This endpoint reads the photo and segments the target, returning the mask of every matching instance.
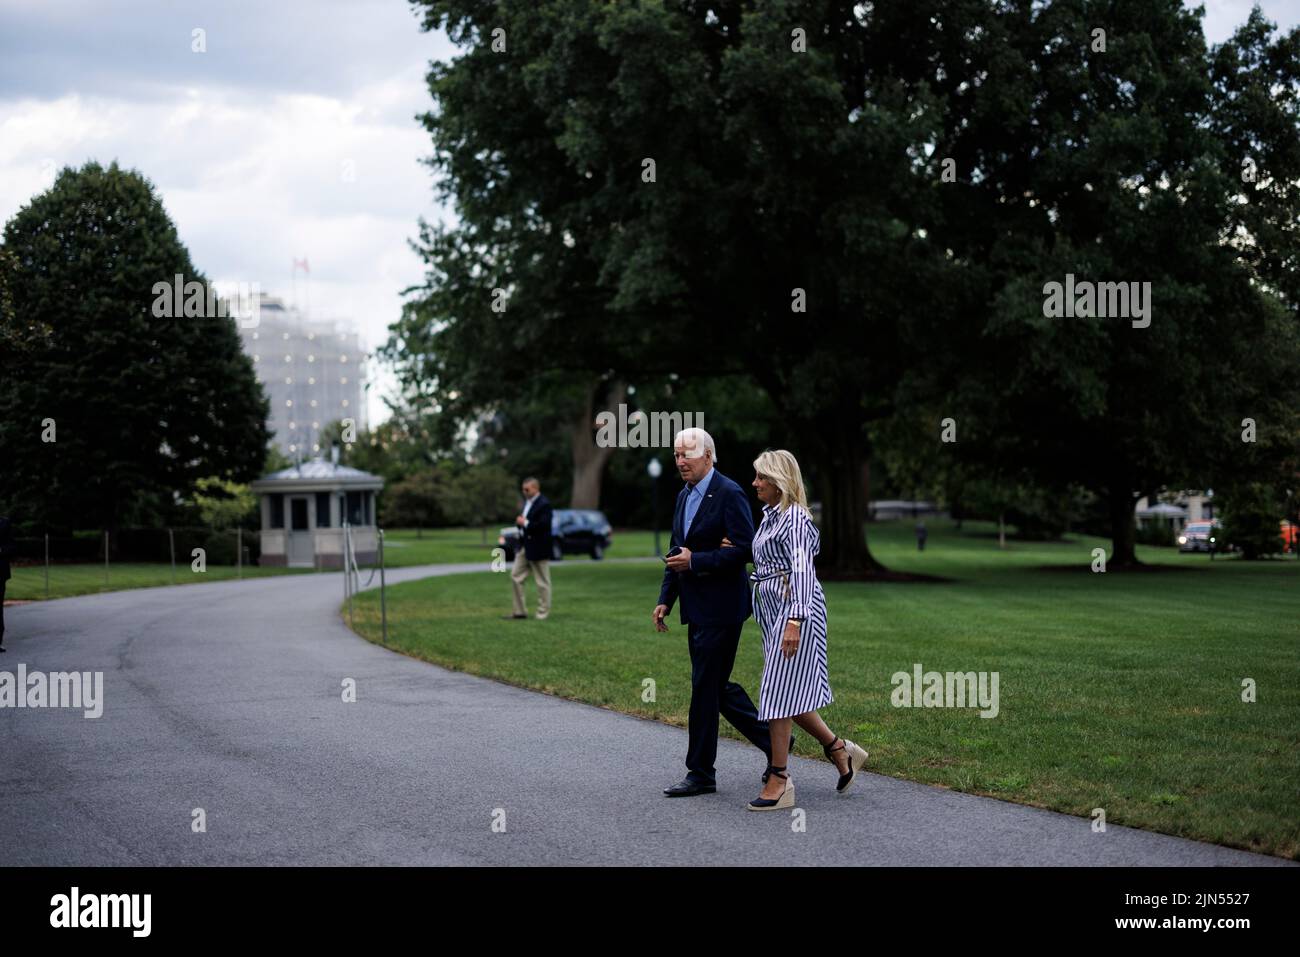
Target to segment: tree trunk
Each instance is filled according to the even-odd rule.
[[[1109,567],[1134,566],[1140,564],[1136,556],[1136,531],[1134,511],[1136,500],[1129,483],[1119,480],[1112,482],[1108,492],[1108,496],[1112,541],[1112,555],[1109,561]]]
[[[872,556],[867,543],[864,525],[867,508],[866,464],[867,452],[857,422],[847,424],[839,423],[820,432],[816,455],[822,482],[821,546],[818,565],[821,573],[829,578],[869,578],[886,571]]]
[[[572,421],[571,434],[573,473],[571,507],[577,509],[598,509],[605,466],[615,448],[598,446],[595,441],[595,401],[601,386],[599,382],[593,382],[584,397],[582,407]],[[619,404],[626,400],[626,384],[620,381],[611,384],[607,406],[616,411]]]
[[[870,507],[871,496],[870,483],[870,460],[864,456],[862,467],[862,486],[863,500],[867,508],[866,522],[872,522],[875,520],[875,516]]]

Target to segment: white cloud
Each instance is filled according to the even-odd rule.
[[[1257,1],[1264,16],[1285,31],[1295,27],[1300,21],[1300,0],[1198,0],[1205,8],[1203,26],[1207,41],[1210,45],[1225,42],[1237,28],[1247,20],[1254,5]],[[1188,2],[1188,6],[1196,5]]]
[[[93,160],[137,169],[154,183],[197,267],[219,282],[258,282],[263,290],[293,299],[293,259],[310,260],[310,279],[297,274],[297,298],[318,317],[351,320],[372,349],[387,338],[387,327],[400,316],[401,290],[422,280],[422,265],[408,246],[420,217],[439,219],[429,170],[418,162],[432,150],[428,136],[413,117],[431,107],[425,77],[430,56],[451,54],[446,39],[424,36],[402,4],[387,4],[387,15],[370,6],[372,30],[409,34],[405,56],[382,55],[372,36],[365,46],[333,48],[339,74],[352,79],[313,90],[285,79],[264,64],[265,53],[301,60],[303,51],[283,49],[284,12],[278,9],[279,24],[266,24],[272,42],[259,49],[248,39],[260,33],[247,18],[239,22],[242,60],[226,59],[240,75],[197,82],[161,70],[152,87],[156,64],[115,57],[104,63],[82,62],[71,91],[45,97],[0,88],[0,224],[51,183],[56,169]],[[393,388],[386,373],[371,391],[371,421],[384,417],[380,394]],[[268,78],[262,86],[251,81],[259,72]],[[338,40],[338,24],[324,32]],[[362,55],[347,63],[348,50]],[[119,36],[120,21],[109,34]]]

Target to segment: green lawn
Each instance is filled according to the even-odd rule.
[[[495,526],[487,534],[490,544],[483,545],[483,529],[458,528],[417,531],[402,529],[386,531],[385,563],[389,568],[441,563],[483,562],[486,568],[491,561],[497,530]],[[49,573],[49,598],[58,598],[126,589],[169,585],[173,583],[171,565],[166,563],[111,563],[107,585],[102,561],[97,563],[52,564]],[[7,600],[42,600],[46,598],[44,565],[14,567],[6,593]],[[614,533],[612,545],[606,554],[610,557],[654,556],[654,536],[650,531],[620,531]],[[189,561],[178,561],[174,582],[181,584],[236,578],[236,568],[208,564],[206,573],[192,573]],[[312,573],[315,569],[247,566],[243,570],[243,577],[289,574]],[[570,554],[563,560],[571,562],[591,562],[590,557]],[[661,543],[667,548],[666,532]]]
[[[81,564],[51,564],[49,572],[49,597],[53,599],[118,590],[169,585],[173,583],[171,564],[153,563],[115,563],[110,566],[107,586],[104,566],[101,562]],[[15,566],[5,594],[6,599],[25,600],[42,600],[46,598],[45,567],[41,566]],[[232,566],[208,565],[205,573],[194,573],[187,562],[178,562],[175,573],[175,584],[189,584],[237,578],[237,569]],[[253,566],[244,566],[242,573],[245,578],[287,574],[310,573],[312,569],[263,568]]]
[[[1002,552],[987,526],[958,533],[947,523],[932,523],[927,551],[917,554],[908,521],[870,526],[874,553],[893,568],[954,578],[945,584],[828,584],[831,679],[836,701],[823,712],[832,728],[871,749],[873,771],[1084,816],[1104,807],[1108,821],[1295,858],[1300,855],[1300,565],[1295,560],[1249,563],[1142,548],[1142,559],[1169,567],[1133,573],[1090,573],[1091,549],[1108,543],[1090,538],[1055,544],[1012,543]],[[556,570],[554,612],[548,621],[505,622],[510,587],[505,576],[486,573],[411,582],[388,590],[389,643],[408,654],[464,671],[684,726],[689,702],[689,670],[683,627],[674,620],[669,635],[655,635],[649,623],[661,573],[658,565],[598,565],[584,560]],[[998,671],[1001,713],[985,720],[975,710],[893,708],[891,676],[920,662],[926,671]],[[757,700],[762,650],[752,621],[742,641],[735,676]],[[368,592],[357,603],[357,629],[379,641],[378,594]],[[798,753],[820,758],[820,747],[799,731]],[[1240,700],[1244,677],[1257,683],[1257,703]],[[641,701],[645,678],[656,682],[657,701]]]
[[[435,563],[462,563],[480,561],[487,565],[491,562],[493,549],[497,547],[497,536],[501,526],[497,525],[487,529],[463,528],[425,530],[421,533],[411,529],[385,530],[385,564],[391,568]],[[605,554],[609,557],[654,556],[654,537],[652,532],[620,529],[613,532],[611,546]],[[582,555],[566,555],[563,561],[590,562],[590,557]],[[665,531],[661,543],[664,548],[668,548],[668,535]]]

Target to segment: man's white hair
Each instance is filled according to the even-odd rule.
[[[714,441],[709,433],[701,428],[693,427],[679,431],[674,439],[674,445],[690,443],[694,446],[693,454],[689,449],[686,453],[687,458],[701,458],[706,450],[710,453],[712,462],[716,463],[718,460]]]

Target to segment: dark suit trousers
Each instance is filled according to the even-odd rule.
[[[688,637],[692,666],[692,693],[689,714],[688,779],[703,784],[715,784],[715,765],[720,714],[770,759],[771,747],[767,722],[758,720],[757,709],[743,688],[730,680],[743,624],[719,626],[700,626],[688,625]]]

